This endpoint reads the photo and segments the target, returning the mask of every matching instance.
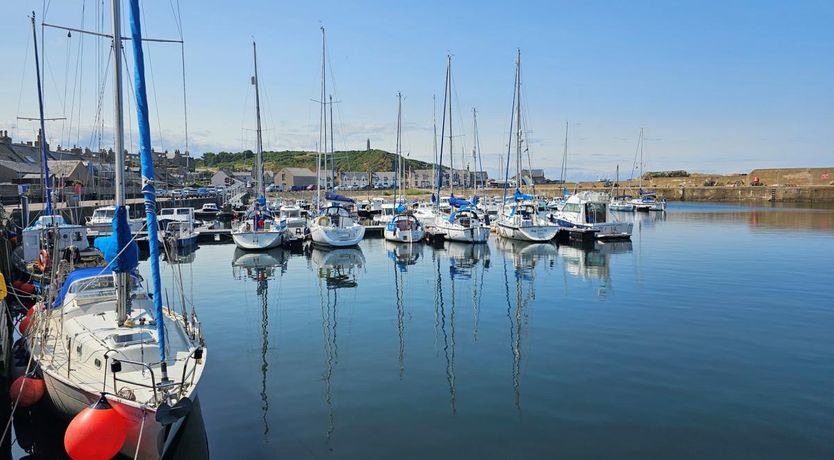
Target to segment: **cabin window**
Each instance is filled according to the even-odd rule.
[[[100,369],[101,367],[101,363],[100,359],[96,358],[94,361],[94,364],[97,369]]]
[[[187,209],[180,209],[175,212],[179,215],[187,215],[189,214],[189,210]]]
[[[586,223],[602,223],[606,222],[606,203],[586,203],[585,207],[586,215]]]
[[[580,205],[576,203],[566,203],[561,212],[579,213],[581,209],[580,210]]]

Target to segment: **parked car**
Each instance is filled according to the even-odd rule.
[[[206,188],[200,187],[202,188],[198,188],[195,193],[197,197],[208,197],[210,194],[208,189]]]

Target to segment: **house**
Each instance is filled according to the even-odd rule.
[[[392,171],[386,172],[377,172],[373,173],[373,188],[390,188],[397,187],[396,173]]]
[[[88,167],[81,160],[52,160],[48,162],[49,174],[52,184],[56,184],[59,186],[67,186],[75,183],[86,184],[90,181],[91,175]],[[36,172],[24,174],[22,178],[23,182],[28,183],[40,183],[41,179],[40,169],[38,168]]]
[[[38,175],[38,179],[40,179],[40,169],[39,165],[29,164],[22,162],[7,160],[0,160],[0,182],[21,183],[25,175],[34,174]]]
[[[365,172],[343,172],[340,176],[340,185],[342,189],[362,189],[369,186],[369,174]]]
[[[322,187],[331,188],[335,185],[334,181],[336,176],[334,175],[332,170],[321,170],[321,174],[320,185]]]
[[[530,170],[526,169],[522,169],[520,175],[521,179],[521,183],[525,185],[530,185],[547,183],[547,179],[545,177],[543,169],[534,169]],[[518,181],[518,177],[513,175],[512,179]]]
[[[279,186],[283,190],[289,190],[293,188],[305,188],[316,183],[316,174],[307,168],[302,168],[288,167],[280,170],[273,176],[273,183]]]
[[[237,180],[232,172],[228,170],[224,169],[220,169],[211,176],[210,183],[211,185],[217,187],[225,187],[232,186]]]
[[[418,188],[431,188],[435,186],[434,169],[418,169],[416,170],[412,170],[409,179],[411,187]]]

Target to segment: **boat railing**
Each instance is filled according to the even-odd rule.
[[[158,384],[153,366],[161,363],[149,363],[119,358],[113,358],[109,365],[113,378],[113,388],[114,394],[118,395],[117,382],[133,385],[143,388],[149,388],[153,390],[154,401],[159,401],[158,392],[161,389],[167,389],[175,387],[179,387],[178,392],[180,397],[186,387],[185,380],[187,375],[193,376],[196,375],[196,367],[199,361],[202,357],[203,351],[202,347],[195,347],[184,360],[181,378],[179,382],[171,380],[163,381]],[[121,363],[130,364],[144,368],[150,374],[151,380],[150,384],[119,377],[117,375],[121,370]],[[194,364],[188,373],[189,363],[193,358]],[[104,359],[108,359],[107,353]]]

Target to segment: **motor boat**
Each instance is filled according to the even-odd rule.
[[[598,192],[582,191],[569,197],[562,210],[550,215],[550,220],[562,228],[582,228],[594,230],[596,239],[603,239],[630,238],[634,224],[627,222],[608,221],[608,213],[609,200],[607,194]]]
[[[87,235],[91,237],[111,235],[112,231],[112,223],[115,213],[116,207],[111,205],[97,208],[93,211],[92,215],[88,217],[85,225],[87,228]],[[144,225],[145,219],[137,218],[139,219],[128,219],[128,223],[133,234],[140,232]],[[129,215],[129,206],[127,208]]]
[[[204,203],[200,209],[200,210],[195,213],[198,217],[205,219],[214,219],[221,211],[217,204],[212,202],[208,203]]]
[[[279,222],[285,227],[284,244],[290,244],[303,241],[307,236],[309,232],[307,219],[302,210],[298,205],[294,204],[286,203],[279,208]]]
[[[645,212],[650,211],[666,211],[666,199],[658,200],[655,192],[645,192],[641,191],[639,197],[631,200],[635,211]]]
[[[28,264],[36,261],[39,265],[49,265],[42,259],[47,258],[57,250],[60,255],[68,249],[83,252],[90,249],[87,233],[88,229],[81,225],[68,224],[61,215],[44,215],[39,217],[33,223],[22,230],[23,244],[22,263]],[[42,255],[46,250],[46,256]]]

